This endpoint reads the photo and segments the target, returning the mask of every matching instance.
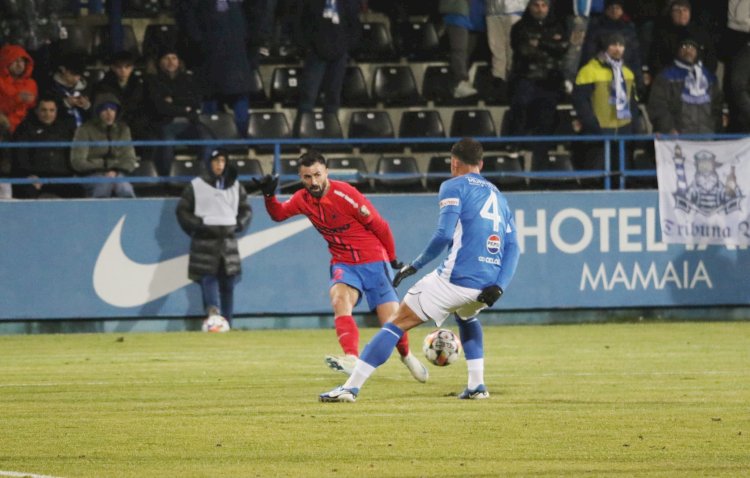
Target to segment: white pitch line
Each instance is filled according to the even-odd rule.
[[[41,475],[29,473],[18,472],[10,471],[6,471],[0,470],[0,476],[10,477],[25,478],[62,478],[49,475]]]

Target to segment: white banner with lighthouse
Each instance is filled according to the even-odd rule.
[[[748,196],[750,192],[750,138],[731,141],[655,141],[656,160],[659,192],[659,205],[662,240],[667,243],[742,246],[750,246],[750,206]]]

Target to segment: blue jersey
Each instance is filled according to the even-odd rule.
[[[438,274],[453,284],[474,289],[482,289],[491,285],[498,285],[504,290],[510,282],[515,270],[520,251],[516,241],[516,227],[506,199],[495,186],[478,174],[471,173],[453,178],[442,183],[439,194],[440,215],[437,229],[426,249],[412,264],[418,270],[448,247],[448,254],[437,270]]]

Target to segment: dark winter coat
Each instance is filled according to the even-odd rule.
[[[723,97],[716,76],[705,68],[703,73],[709,82],[708,93],[711,101],[700,104],[691,104],[683,100],[681,96],[684,88],[684,81],[688,71],[674,65],[663,70],[655,79],[652,85],[648,103],[648,114],[655,133],[670,134],[673,130],[682,134],[708,134],[721,132]]]
[[[301,6],[296,23],[297,40],[301,47],[311,49],[323,60],[332,61],[339,58],[356,47],[361,35],[361,24],[359,20],[359,2],[355,0],[338,0],[337,4],[340,21],[337,25],[322,16],[325,5],[325,0],[302,0]]]
[[[683,40],[689,38],[694,40],[702,46],[699,56],[704,65],[712,72],[716,72],[718,61],[714,40],[708,30],[693,19],[687,26],[676,26],[670,20],[661,20],[654,30],[652,44],[648,62],[651,75],[658,75],[662,69],[671,65],[680,44]]]
[[[74,172],[69,161],[70,149],[66,147],[40,148],[23,148],[15,150],[13,166],[13,175],[23,177],[34,175],[41,177],[51,177],[72,176]],[[50,125],[42,123],[33,112],[20,124],[14,135],[14,142],[70,142],[75,134],[70,122],[64,121],[59,118]]]
[[[178,72],[174,78],[170,78],[166,73],[161,72],[146,77],[145,84],[149,120],[157,127],[171,122],[176,118],[188,118],[197,119],[202,97],[200,88],[194,79],[193,75],[183,72]],[[166,100],[171,97],[171,102]]]
[[[188,275],[191,280],[198,281],[204,276],[217,274],[223,260],[227,276],[233,276],[241,274],[241,261],[236,234],[245,231],[250,223],[252,216],[252,210],[247,200],[247,195],[243,185],[239,186],[239,203],[236,226],[212,226],[204,225],[202,219],[195,215],[195,196],[193,185],[189,184],[184,190],[176,210],[177,218],[181,227],[191,238]],[[228,164],[225,173],[225,187],[230,188],[237,179],[237,171]],[[208,172],[200,178],[209,184],[214,184],[215,178]]]
[[[116,76],[113,71],[108,71],[102,79],[94,87],[94,98],[103,93],[110,93],[116,96],[120,102],[122,108],[118,112],[118,118],[126,123],[130,127],[133,138],[138,139],[146,138],[146,116],[145,87],[143,78],[134,74],[130,76],[128,83],[123,87],[121,87]]]
[[[731,75],[729,84],[730,94],[730,109],[732,121],[732,130],[735,132],[750,132],[750,44],[746,44],[740,51],[733,60],[731,68]]]
[[[181,0],[178,4],[177,20],[179,25],[187,35],[191,44],[200,50],[199,66],[196,74],[207,95],[212,96],[218,94],[224,95],[247,94],[251,81],[251,69],[248,56],[247,46],[249,38],[247,21],[241,0],[208,1],[204,0]]]
[[[557,19],[551,11],[543,21],[537,21],[531,15],[527,7],[520,21],[514,24],[511,30],[511,47],[513,51],[513,59],[511,73],[512,79],[521,78],[547,82],[551,88],[562,83],[562,60],[569,46],[569,36],[565,23]],[[535,41],[539,41],[537,46],[531,45]]]

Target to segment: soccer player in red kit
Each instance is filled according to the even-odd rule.
[[[392,285],[392,268],[398,270],[403,266],[396,258],[394,239],[389,226],[363,194],[347,183],[329,179],[325,158],[319,152],[311,150],[300,157],[298,169],[304,188],[299,190],[288,200],[282,203],[277,200],[274,194],[278,184],[278,176],[266,176],[256,183],[265,196],[265,206],[272,219],[278,222],[296,215],[305,215],[328,243],[331,259],[329,293],[335,319],[335,327],[340,345],[344,352],[343,356],[326,356],[325,362],[332,369],[350,375],[359,354],[359,330],[351,313],[364,295],[371,310],[375,311],[382,325],[398,308],[398,297]],[[396,346],[401,359],[416,380],[424,383],[428,378],[427,368],[409,351],[408,338],[405,334]]]

